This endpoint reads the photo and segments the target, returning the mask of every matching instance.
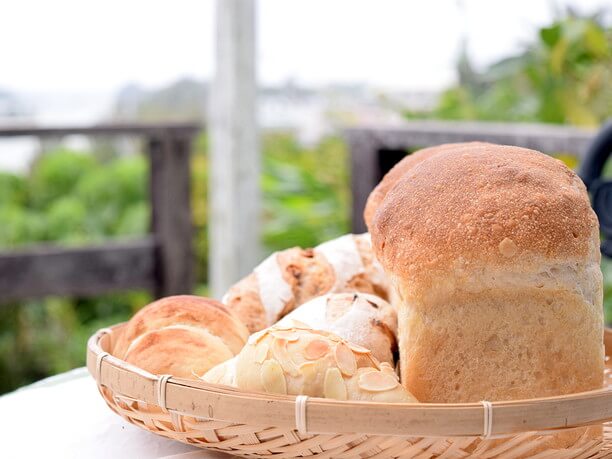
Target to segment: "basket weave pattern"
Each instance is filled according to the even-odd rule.
[[[485,439],[478,435],[462,435],[469,427],[471,415],[477,408],[468,404],[453,406],[450,416],[443,418],[465,419],[465,423],[457,422],[456,433],[448,434],[452,426],[440,427],[447,435],[382,435],[375,431],[376,420],[372,422],[372,433],[299,433],[294,423],[282,418],[285,405],[292,406],[294,397],[244,393],[218,385],[174,379],[167,383],[107,354],[111,346],[112,334],[99,332],[90,339],[88,350],[88,367],[98,384],[101,393],[110,408],[129,422],[157,434],[192,445],[245,457],[274,458],[316,457],[322,458],[505,458],[535,457],[540,458],[612,458],[612,422],[603,425],[603,435],[594,435],[584,426],[612,420],[612,364],[607,366],[605,378],[605,389],[581,395],[575,405],[577,423],[565,416],[565,430],[551,417],[550,427],[540,427],[537,432],[511,427],[512,432]],[[523,404],[526,416],[519,424],[538,423],[538,410],[548,403],[547,413],[557,414],[555,401],[573,403],[570,396],[527,401]],[[334,432],[335,423],[333,414],[346,402],[319,403],[330,413],[329,432]],[[562,449],[552,439],[557,432],[574,432],[571,443],[565,442]],[[347,417],[339,432],[345,432],[356,422],[356,431],[360,431],[358,420],[364,411],[355,412],[355,420]],[[496,425],[505,425],[505,411],[495,403],[493,420]],[[256,421],[265,419],[268,406],[271,418],[276,409],[281,410],[277,422],[260,423]],[[389,408],[390,417],[401,416],[401,405]],[[404,432],[409,431],[391,423],[389,429]],[[606,342],[612,342],[612,332],[606,331]],[[358,405],[376,405],[370,402],[357,402]],[[405,418],[409,419],[414,415],[405,410]],[[254,424],[244,422],[245,417],[253,420]],[[595,404],[584,410],[591,399]],[[428,405],[420,405],[423,411]],[[234,405],[235,398],[241,401]],[[573,413],[571,404],[568,413]]]

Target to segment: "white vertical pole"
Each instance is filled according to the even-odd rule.
[[[252,270],[260,256],[260,159],[258,129],[256,117],[256,96],[257,92],[255,54],[255,0],[216,0],[216,70],[210,94],[210,138],[211,142],[210,171],[209,266],[211,294],[219,299],[230,285]]]

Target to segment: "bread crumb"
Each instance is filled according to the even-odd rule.
[[[499,251],[502,255],[506,257],[510,257],[514,256],[518,252],[518,248],[514,242],[514,241],[508,238],[504,238],[500,243],[498,247]]]

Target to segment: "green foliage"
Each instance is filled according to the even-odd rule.
[[[16,175],[4,172],[0,172],[0,206],[11,205],[21,205],[24,203],[26,195],[26,184],[24,178],[20,177]]]
[[[296,245],[311,247],[331,238],[347,232],[349,227],[348,214],[349,193],[347,167],[347,153],[345,144],[338,138],[326,138],[314,149],[303,149],[291,135],[277,134],[266,138],[263,145],[264,155],[262,186],[264,210],[264,242],[272,251]]]
[[[83,175],[92,172],[96,166],[94,158],[90,155],[77,153],[72,151],[64,150],[58,150],[46,155],[42,155],[34,165],[28,185],[29,197],[31,204],[38,208],[43,208],[58,198],[66,195],[72,191],[76,184]]]
[[[423,116],[447,119],[466,119],[561,123],[566,123],[583,126],[597,126],[612,114],[612,87],[609,83],[612,79],[612,29],[604,27],[598,17],[578,17],[569,13],[549,26],[541,28],[532,41],[521,54],[503,59],[481,73],[474,72],[467,57],[464,53],[459,64],[461,80],[459,85],[448,89],[443,93],[435,110],[430,113],[409,113],[408,116]]]
[[[24,177],[4,173],[0,175],[0,247],[11,248],[34,243],[83,244],[117,237],[142,235],[148,231],[150,214],[147,189],[148,168],[146,159],[140,155],[132,155],[100,162],[91,154],[60,149],[43,154],[36,160],[30,173]],[[36,379],[84,364],[84,347],[87,337],[97,328],[125,320],[138,308],[150,300],[150,294],[133,292],[88,299],[50,298],[7,305],[0,308],[0,393]]]

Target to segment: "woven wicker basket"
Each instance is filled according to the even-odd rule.
[[[87,364],[110,408],[130,422],[157,434],[196,446],[246,457],[277,458],[311,457],[324,458],[513,458],[526,457],[549,458],[595,458],[612,457],[612,364],[607,365],[604,389],[572,395],[510,402],[455,404],[385,404],[369,402],[343,402],[325,399],[285,396],[257,393],[246,393],[230,387],[176,378],[154,376],[108,354],[113,338],[122,325],[100,330],[88,342]],[[612,330],[605,330],[606,355],[612,355]]]

